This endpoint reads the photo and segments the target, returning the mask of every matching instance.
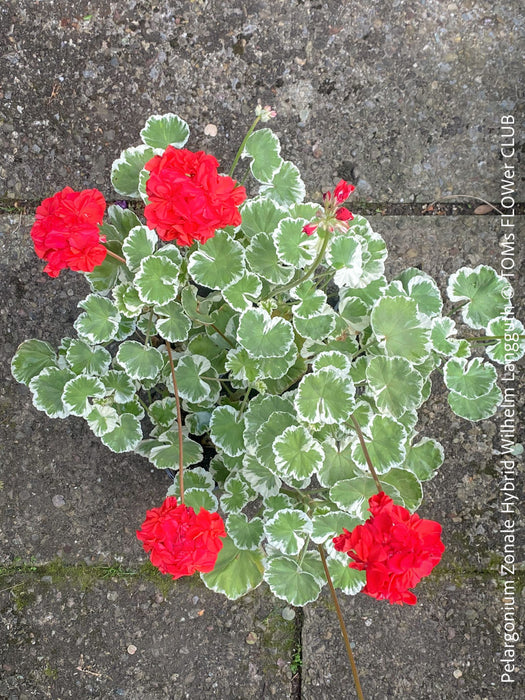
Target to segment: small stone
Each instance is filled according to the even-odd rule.
[[[60,508],[64,506],[65,504],[65,499],[63,495],[55,495],[52,499],[52,503],[56,508]]]
[[[251,632],[247,635],[246,639],[246,643],[250,645],[251,645],[255,644],[258,640],[258,636],[255,632]]]
[[[204,135],[212,137],[216,137],[218,132],[217,127],[217,126],[211,123],[205,126],[204,131]]]
[[[459,679],[463,675],[461,670],[459,669],[455,669],[453,673],[454,677],[457,679]]]
[[[127,650],[128,654],[133,655],[136,653],[137,649],[137,648],[135,645],[131,644],[129,646],[128,644]]]
[[[281,614],[284,620],[290,621],[296,618],[296,614],[292,607],[287,606],[282,610]]]

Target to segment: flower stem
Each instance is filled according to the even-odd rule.
[[[253,132],[256,126],[261,119],[261,115],[258,115],[254,121],[246,134],[239,148],[235,157],[232,165],[229,172],[229,176],[232,177],[233,173],[238,162],[240,158],[242,152],[248,139]]]
[[[120,262],[124,264],[126,264],[126,260],[122,257],[112,251],[108,248],[106,248],[108,255],[109,255]]]
[[[350,663],[358,699],[360,700],[364,700],[357,669],[353,655],[344,620],[338,601],[334,586],[329,572],[324,551],[322,545],[318,545],[325,574],[336,610],[337,615],[341,631]]]
[[[178,432],[179,456],[179,479],[180,499],[181,503],[184,503],[184,492],[183,469],[183,444],[182,421],[179,393],[175,375],[175,371],[170,343],[166,341],[166,345],[168,353],[176,405]]]
[[[374,480],[379,494],[383,491],[382,487],[370,458],[364,439],[361,429],[353,413],[350,418],[355,428],[358,435],[359,441],[361,446],[369,469]]]
[[[298,280],[294,280],[274,290],[270,296],[274,297],[278,294],[280,294],[292,288],[297,286],[309,278],[313,272],[317,269],[323,258],[327,248],[329,239],[329,234],[325,231],[325,237],[319,252],[316,258],[312,264]],[[267,296],[265,300],[269,298]]]
[[[230,347],[234,348],[235,346],[233,342],[214,324],[212,323],[213,324],[209,324],[230,346]]]

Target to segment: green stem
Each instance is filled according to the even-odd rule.
[[[307,535],[305,542],[298,561],[298,566],[301,567],[305,556],[309,546],[310,540],[310,535]]]
[[[240,158],[242,152],[248,139],[253,132],[256,126],[261,119],[261,115],[257,116],[245,136],[239,148],[235,157],[232,165],[229,172],[229,176],[232,177],[233,173],[238,162]]]
[[[323,258],[327,248],[329,239],[329,233],[325,231],[325,237],[319,252],[316,258],[312,264],[299,279],[293,280],[287,284],[275,289],[270,296],[266,297],[265,300],[271,296],[275,297],[293,287],[297,286],[309,278],[313,272],[317,269]]]
[[[213,324],[208,324],[232,347],[233,348],[235,347],[234,343],[219,329],[216,325],[212,323]],[[207,324],[203,324],[206,325],[208,325]]]
[[[505,339],[504,335],[495,336],[491,336],[485,335],[487,336],[469,337],[463,339],[469,342],[493,342],[493,341]],[[524,339],[525,335],[518,335],[518,339]]]
[[[177,417],[178,433],[179,455],[179,481],[180,499],[181,503],[184,503],[184,492],[183,469],[183,443],[182,420],[180,401],[176,379],[172,353],[170,343],[166,341],[166,345],[168,353],[172,379],[176,404]]]
[[[338,619],[351,667],[358,700],[364,700],[364,698],[361,687],[356,664],[353,655],[344,620],[338,601],[334,586],[329,572],[323,547],[319,544],[318,547],[332,598],[335,606]]]
[[[239,412],[242,415],[245,409],[246,405],[248,401],[249,395],[251,391],[252,386],[249,386],[246,391],[244,396],[240,407]]]
[[[151,308],[148,320],[148,324],[147,331],[144,342],[145,346],[149,346],[152,326],[153,312],[153,308]]]
[[[353,413],[350,418],[356,430],[368,467],[375,482],[379,494],[384,490],[383,489],[379,480],[376,472],[370,458],[364,439],[361,429]]]

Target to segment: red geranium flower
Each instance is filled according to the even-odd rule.
[[[177,505],[176,497],[167,497],[161,507],[148,510],[141,530],[137,530],[137,538],[143,542],[144,551],[149,552],[151,563],[163,573],[170,573],[174,579],[193,574],[197,571],[207,573],[213,569],[219,552],[224,544],[220,539],[227,536],[222,519],[217,513],[211,513],[202,507],[197,515],[192,508],[183,504]]]
[[[236,181],[229,177],[218,174],[218,161],[212,156],[200,151],[195,153],[185,149],[177,149],[169,145],[164,153],[153,157],[145,166],[150,175],[146,183],[146,191],[149,201],[144,212],[148,226],[156,230],[160,238],[166,241],[175,240],[179,246],[189,246],[196,240],[203,243],[214,235],[216,230],[230,225],[237,226],[242,222],[238,208],[246,198],[245,188],[237,185]]]
[[[67,268],[77,271],[90,272],[105,259],[108,250],[100,243],[106,239],[99,234],[99,225],[102,221],[106,206],[102,193],[95,189],[76,192],[66,186],[62,191],[44,200],[36,210],[36,218],[31,233],[37,255],[48,262],[43,271],[53,277],[57,276],[62,269]]]
[[[416,514],[410,514],[406,508],[394,504],[390,497],[382,492],[369,499],[369,510],[372,515],[363,525],[359,525],[350,533],[345,529],[343,534],[332,539],[336,550],[347,553],[354,561],[348,565],[352,568],[366,571],[366,583],[363,592],[379,600],[387,599],[391,603],[404,604],[415,604],[417,597],[408,589],[413,587],[437,565],[445,548],[440,538],[442,528],[440,524],[431,520],[422,519]]]

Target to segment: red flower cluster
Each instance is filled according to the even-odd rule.
[[[55,278],[64,267],[77,271],[90,272],[105,259],[108,250],[100,243],[106,239],[100,236],[99,225],[102,221],[106,206],[102,193],[95,189],[76,192],[66,186],[62,191],[44,200],[36,210],[36,218],[31,233],[37,255],[48,262],[43,271]]]
[[[346,232],[347,226],[345,222],[353,219],[353,214],[347,209],[341,205],[345,202],[356,187],[341,179],[336,186],[333,193],[329,191],[323,194],[324,210],[319,211],[317,215],[319,220],[317,223],[312,223],[306,224],[303,228],[303,232],[310,236],[316,231],[320,224],[331,232],[336,229]],[[344,222],[340,225],[338,222]]]
[[[196,240],[203,243],[214,235],[216,230],[230,225],[237,226],[242,222],[238,208],[246,198],[245,188],[238,185],[231,177],[218,175],[218,161],[212,156],[200,151],[195,153],[185,149],[177,149],[169,145],[162,155],[154,156],[144,167],[151,173],[146,183],[146,192],[150,202],[145,208],[145,215],[148,226],[156,230],[160,238],[166,241],[175,240],[179,246],[189,246]]]
[[[143,542],[144,551],[149,552],[151,563],[163,573],[171,574],[174,579],[192,575],[197,571],[206,573],[211,571],[215,565],[218,554],[223,545],[221,538],[227,536],[222,519],[217,513],[211,513],[202,507],[197,515],[192,508],[183,504],[177,505],[176,497],[167,497],[161,507],[148,510],[141,530],[137,531],[137,538]]]
[[[336,550],[347,553],[354,560],[348,567],[366,571],[366,583],[363,592],[379,600],[387,599],[391,603],[404,604],[414,604],[418,598],[408,589],[413,587],[437,565],[444,550],[444,546],[440,538],[442,528],[440,524],[431,520],[422,519],[416,514],[410,514],[408,510],[400,506],[395,505],[390,497],[382,492],[369,499],[369,510],[373,515],[362,525],[358,525],[351,533],[346,530],[333,540]]]

